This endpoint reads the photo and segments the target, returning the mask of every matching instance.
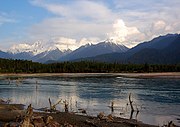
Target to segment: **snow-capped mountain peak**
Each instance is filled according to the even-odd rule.
[[[94,44],[90,43],[88,43],[84,45],[84,47],[88,47]]]
[[[47,42],[39,41],[34,42],[36,43],[30,44],[25,43],[14,45],[10,48],[9,52],[13,53],[14,55],[18,54],[17,55],[21,54],[29,55],[30,53],[32,61],[41,62],[45,62],[49,60],[57,60],[61,58],[63,59],[61,60],[69,60],[79,58],[91,57],[94,56],[104,54],[115,52],[124,52],[128,50],[128,48],[115,42],[113,39],[107,39],[106,41],[100,42],[96,44],[91,43],[87,43],[84,45],[73,51],[69,49],[65,42],[61,44],[61,43],[51,40]]]
[[[118,42],[114,39],[113,38],[109,38],[107,39],[103,42],[108,43],[119,45],[125,46],[121,43],[119,42]]]
[[[33,54],[34,55],[38,54],[44,51],[45,50],[41,41],[38,41],[32,44],[28,44],[26,43],[18,44],[14,45],[11,47],[10,48],[8,51],[14,54],[24,52],[29,52]]]
[[[53,42],[45,43],[41,41],[36,41],[35,43],[31,44],[24,43],[20,44],[14,45],[11,47],[9,47],[11,48],[7,51],[12,53],[15,54],[23,52],[28,52],[34,54],[32,55],[36,55],[39,54],[43,52],[47,52],[58,49],[58,47],[56,47],[56,46]]]

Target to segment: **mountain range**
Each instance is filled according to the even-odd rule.
[[[116,44],[107,40],[108,41],[101,42],[95,45],[96,44],[87,44],[73,51],[69,50],[60,51],[59,48],[55,47],[50,47],[49,49],[45,50],[44,46],[42,46],[42,44],[38,42],[37,44],[37,42],[31,46],[24,44],[22,45],[25,45],[25,48],[20,45],[20,49],[17,48],[17,46],[12,48],[9,52],[5,52],[1,51],[0,54],[0,58],[5,58],[30,60],[37,62],[45,63],[49,61],[54,62],[61,61],[70,61],[76,59],[89,57],[93,57],[99,55],[110,53],[119,52],[119,53],[124,52],[125,52],[129,49],[126,46],[122,45]],[[39,44],[40,50],[38,51],[37,49]],[[35,47],[35,49],[32,48]],[[38,52],[40,53],[37,53]]]
[[[50,48],[48,48],[48,49],[39,42],[37,42],[31,46],[26,44],[22,44],[18,47],[16,46],[10,49],[8,52],[0,51],[0,58],[14,59],[18,59],[31,60],[35,62],[48,63],[56,62],[69,61],[77,61],[86,60],[91,61],[108,62],[112,63],[113,62],[124,63],[145,64],[143,63],[156,64],[179,64],[180,62],[180,34],[168,34],[166,35],[157,37],[147,42],[143,42],[134,47],[130,49],[123,45],[120,45],[109,40],[104,41],[97,44],[88,44],[84,45],[73,51],[69,50],[61,51],[60,49],[53,45],[54,46],[45,46]]]
[[[130,49],[126,52],[122,53],[112,53],[108,54],[100,55],[93,57],[86,58],[80,60],[90,60],[104,62],[111,62],[125,63],[142,64],[146,63],[153,64],[179,64],[180,62],[180,34],[168,34],[164,36],[160,36],[151,40],[151,41],[141,43],[134,47]]]
[[[122,45],[116,44],[107,40],[108,41],[101,42],[95,45],[91,44],[87,44],[83,46],[82,46],[74,51],[63,57],[58,60],[61,61],[69,61],[82,58],[93,57],[99,55],[110,53],[118,52],[119,53],[125,52],[129,49],[126,46]]]

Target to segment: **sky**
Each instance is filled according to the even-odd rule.
[[[18,46],[25,43],[31,45],[39,40],[45,44],[50,43],[54,44],[63,50],[68,48],[73,50],[77,48],[82,45],[89,43],[95,44],[99,42],[108,39],[112,39],[115,43],[122,44],[128,47],[132,47],[136,45],[141,42],[150,40],[155,37],[169,33],[180,33],[180,0],[0,0],[0,50],[6,50],[13,46]]]

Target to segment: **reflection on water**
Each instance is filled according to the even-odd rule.
[[[149,124],[161,125],[166,123],[172,119],[176,124],[180,124],[178,120],[180,117],[180,79],[138,79],[134,78],[114,77],[61,77],[55,76],[57,77],[28,77],[19,81],[17,79],[0,78],[0,97],[5,99],[10,98],[13,103],[21,103],[27,105],[31,103],[33,107],[38,108],[49,107],[48,98],[51,98],[52,102],[54,103],[60,99],[68,100],[70,108],[69,111],[78,111],[79,108],[86,109],[88,115],[96,115],[100,112],[104,112],[108,114],[112,113],[110,106],[113,101],[114,103],[114,110],[113,114],[117,116],[122,117],[129,118],[130,112],[130,107],[131,106],[127,105],[128,101],[128,97],[129,93],[132,93],[133,102],[135,110],[138,109],[140,112],[137,119]],[[63,105],[59,105],[58,108],[59,110],[63,111],[64,109]]]

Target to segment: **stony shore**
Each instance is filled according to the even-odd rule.
[[[96,117],[89,116],[83,115],[78,115],[72,112],[58,112],[60,111],[52,112],[33,112],[33,108],[29,105],[27,109],[23,109],[24,105],[20,104],[9,104],[1,103],[0,106],[0,127],[20,127],[18,126],[25,127],[46,127],[44,126],[51,127],[136,127],[134,126],[143,127],[156,127],[156,126],[145,124],[141,122],[134,120],[120,118],[111,116],[111,115],[106,116],[102,113],[101,113]]]

